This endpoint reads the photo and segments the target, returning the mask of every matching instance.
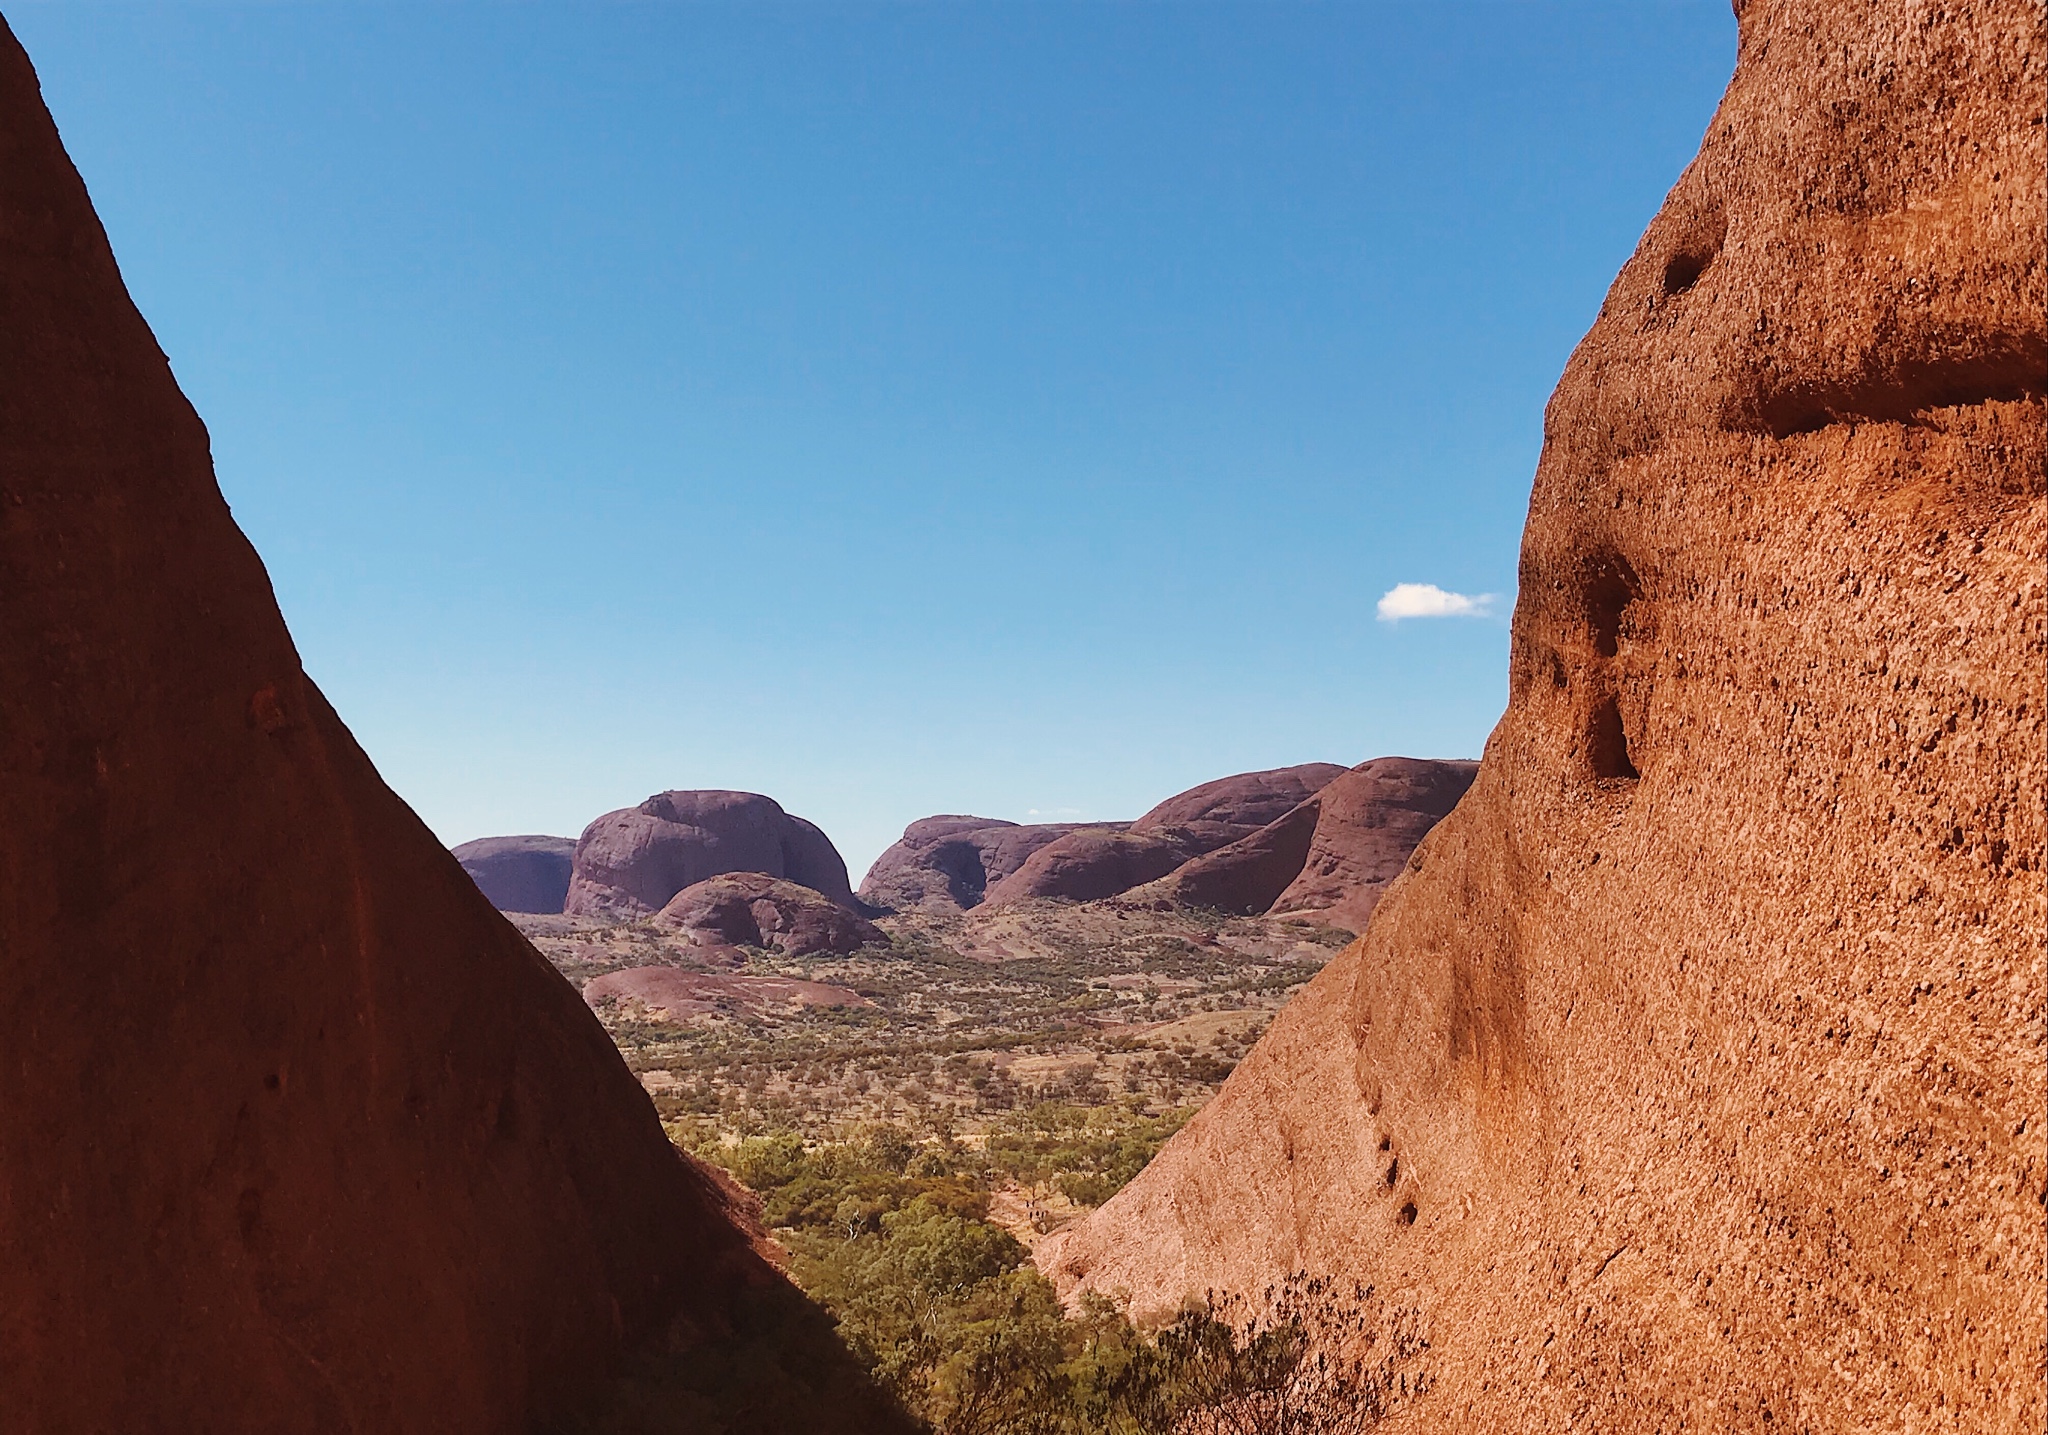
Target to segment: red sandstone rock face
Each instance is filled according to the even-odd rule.
[[[1166,800],[1123,830],[1098,827],[1082,828],[1039,848],[1011,875],[989,889],[985,900],[1000,904],[1036,898],[1060,898],[1083,901],[1112,897],[1167,875],[1186,862],[1253,834],[1299,804],[1345,770],[1332,764],[1316,763],[1239,775],[1208,782]]]
[[[1130,825],[1133,832],[1176,830],[1192,834],[1207,852],[1248,835],[1279,818],[1347,771],[1330,763],[1310,763],[1296,766],[1234,775],[1205,783],[1163,801]]]
[[[656,924],[674,929],[701,946],[747,946],[781,951],[788,955],[849,954],[865,946],[886,946],[889,938],[874,925],[809,888],[756,873],[735,873],[712,878],[683,889],[655,917]]]
[[[1000,820],[960,815],[944,815],[922,819],[908,826],[901,840],[882,853],[864,878],[858,893],[860,900],[881,911],[947,913],[965,911],[981,903],[988,888],[1012,874],[1034,851],[1080,828],[1075,824],[1021,825]],[[1121,830],[1129,824],[1100,824],[1106,830]]]
[[[502,911],[528,913],[559,913],[564,906],[570,879],[575,839],[530,835],[483,838],[454,847],[452,853],[495,907]]]
[[[584,988],[584,999],[594,1008],[608,1001],[633,1001],[665,1014],[672,1019],[685,1021],[715,1013],[723,1002],[760,1010],[810,1007],[870,1007],[874,1004],[850,989],[798,979],[686,971],[670,967],[638,967],[608,973],[592,979]]]
[[[1312,797],[1245,838],[1181,864],[1166,877],[1129,891],[1129,901],[1173,906],[1206,908],[1237,914],[1264,914],[1302,870],[1316,832],[1321,808],[1320,797]]]
[[[1477,763],[1392,757],[1375,759],[1339,775],[1306,800],[1252,834],[1185,863],[1166,878],[1129,892],[1128,900],[1208,908],[1239,914],[1294,913],[1352,931],[1362,931],[1383,888],[1399,873],[1428,830],[1454,807],[1477,773]]]
[[[656,912],[685,887],[728,872],[757,872],[807,886],[848,908],[853,901],[844,862],[827,837],[814,825],[784,812],[773,800],[757,794],[725,791],[671,791],[652,796],[637,807],[609,813],[590,823],[577,844],[565,913],[581,916],[640,917]]]
[[[1368,931],[1290,1006],[1209,1107],[1122,1194],[1038,1255],[1066,1284],[1125,1291],[1154,1309],[1208,1286],[1252,1289],[1293,1268],[1338,1272],[1421,1314],[1430,1391],[1407,1402],[1407,1430],[2040,1431],[2044,1425],[2043,820],[2048,501],[2044,499],[2044,37],[2038,4],[1748,1],[1736,74],[1700,150],[1618,279],[1552,400],[1523,549],[1508,706],[1471,791],[1387,892]]]
[[[134,306],[17,43],[0,25],[0,688],[0,1047],[8,1056],[0,1116],[0,1425],[18,1432],[204,1431],[521,1432],[577,1403],[624,1345],[661,1328],[687,1343],[724,1330],[745,1289],[779,1286],[719,1182],[678,1155],[599,1024],[380,778],[301,668],[258,559],[233,523],[212,476],[206,435]],[[841,1427],[856,1419],[837,1405],[814,1414]]]
[[[1174,871],[1203,850],[1202,841],[1186,830],[1168,829],[1148,832],[1084,829],[1066,835],[1038,850],[1013,874],[990,889],[983,905],[1000,906],[1023,900],[1046,898],[1091,901],[1115,896]]]
[[[1385,888],[1398,876],[1425,835],[1454,808],[1475,779],[1478,763],[1389,757],[1371,760],[1335,779],[1317,795],[1318,817],[1303,864],[1269,909],[1276,913],[1300,912],[1353,932],[1362,932]]]

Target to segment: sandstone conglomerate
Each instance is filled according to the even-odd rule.
[[[2043,10],[2029,0],[1745,0],[1736,72],[1699,150],[1619,276],[1551,400],[1523,545],[1507,708],[1470,793],[1417,849],[1364,934],[1285,1011],[1212,1103],[1128,1189],[1038,1255],[1066,1286],[1121,1292],[1154,1311],[1210,1286],[1250,1291],[1293,1269],[1369,1282],[1386,1309],[1411,1311],[1430,1340],[1395,1428],[1423,1431],[2039,1432],[2044,1426],[2044,778],[2048,604],[2043,389],[2048,376]]]

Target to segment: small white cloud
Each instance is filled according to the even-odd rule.
[[[1467,617],[1490,617],[1496,595],[1486,594],[1471,596],[1445,590],[1433,584],[1399,583],[1378,600],[1377,613],[1379,620],[1391,623],[1413,618]]]

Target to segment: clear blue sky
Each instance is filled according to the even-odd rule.
[[[1506,613],[1546,394],[1638,234],[1694,150],[1734,59],[1726,3],[824,3],[791,4],[15,5],[9,9],[139,302],[211,431],[223,490],[266,561],[306,662],[391,782],[448,842],[499,832],[562,832],[666,787],[752,788],[823,824],[858,872],[910,819],[942,810],[1015,818],[1127,818],[1176,789],[1238,769],[1386,754],[1476,755],[1505,700]],[[1499,598],[1492,616],[1378,620],[1379,599],[1400,582]]]

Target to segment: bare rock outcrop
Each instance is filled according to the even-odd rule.
[[[711,878],[681,890],[654,918],[656,925],[670,929],[697,945],[709,947],[752,947],[773,950],[792,956],[846,955],[867,946],[887,946],[888,937],[870,922],[806,886],[756,873],[733,873]]]
[[[1354,932],[1362,932],[1385,888],[1404,870],[1413,852],[1430,830],[1452,811],[1476,778],[1478,763],[1386,757],[1364,763],[1331,782],[1317,796],[1318,815],[1312,839],[1298,873],[1267,908],[1274,913],[1301,913]]]
[[[821,1007],[871,1007],[875,1004],[848,988],[794,978],[691,971],[665,966],[642,966],[606,973],[590,980],[583,989],[584,998],[594,1009],[608,1002],[636,1002],[673,1020],[686,1021],[716,1013],[722,1005],[742,1007],[756,1012]]]
[[[1899,0],[1745,0],[1737,70],[1700,150],[1622,271],[1551,401],[1522,552],[1507,708],[1471,792],[1423,842],[1357,941],[1285,1011],[1215,1099],[1127,1189],[1037,1254],[1065,1286],[1119,1291],[1156,1310],[1209,1286],[1252,1292],[1293,1269],[1363,1280],[1427,1332],[1399,1428],[1445,1430],[2038,1432],[2044,1425],[2044,856],[2048,555],[2043,10],[2029,0],[1938,6]]]
[[[1237,914],[1264,914],[1302,871],[1316,834],[1321,807],[1319,797],[1312,797],[1246,837],[1182,863],[1163,878],[1127,891],[1129,901],[1168,907],[1203,908]]]
[[[1128,892],[1128,900],[1212,909],[1239,914],[1290,913],[1353,932],[1362,931],[1382,890],[1405,866],[1412,852],[1434,824],[1449,813],[1474,779],[1477,763],[1392,757],[1372,760],[1340,774],[1307,799],[1252,834],[1189,861],[1164,878]]]
[[[1016,871],[1036,850],[1080,828],[1082,824],[1023,824],[966,815],[939,815],[911,823],[900,840],[880,855],[864,878],[857,896],[872,908],[892,912],[957,913],[981,904],[988,889]],[[1096,824],[1104,830],[1124,830],[1128,823]]]
[[[826,835],[814,825],[788,813],[766,796],[745,792],[702,790],[661,792],[635,807],[606,814],[591,822],[577,842],[564,912],[574,916],[632,918],[656,913],[684,888],[725,873],[758,872],[809,887],[850,910],[854,903],[844,861]]]
[[[1185,863],[1251,835],[1288,812],[1346,770],[1333,764],[1313,763],[1285,768],[1239,774],[1205,783],[1165,800],[1123,830],[1094,827],[1074,831],[1035,850],[1012,874],[989,888],[985,900],[996,905],[1037,898],[1061,898],[1085,902],[1115,896],[1170,874]]]
[[[635,1342],[657,1337],[686,1349],[729,1338],[752,1295],[784,1290],[726,1185],[669,1146],[649,1102],[594,1017],[381,779],[301,667],[258,558],[234,524],[213,478],[207,435],[124,288],[109,247],[11,31],[0,31],[0,729],[0,1046],[7,1054],[0,1150],[0,1425],[25,1435],[80,1431],[523,1432],[574,1412]],[[865,1424],[843,1398],[806,1400],[809,1359],[774,1384],[792,1429]]]
[[[1190,834],[1203,851],[1212,851],[1249,834],[1281,817],[1347,771],[1337,764],[1317,762],[1276,769],[1238,774],[1207,782],[1163,800],[1130,825],[1133,832],[1172,831]]]
[[[456,846],[451,851],[490,902],[500,911],[541,914],[562,912],[568,890],[576,839],[539,835],[486,837]]]

